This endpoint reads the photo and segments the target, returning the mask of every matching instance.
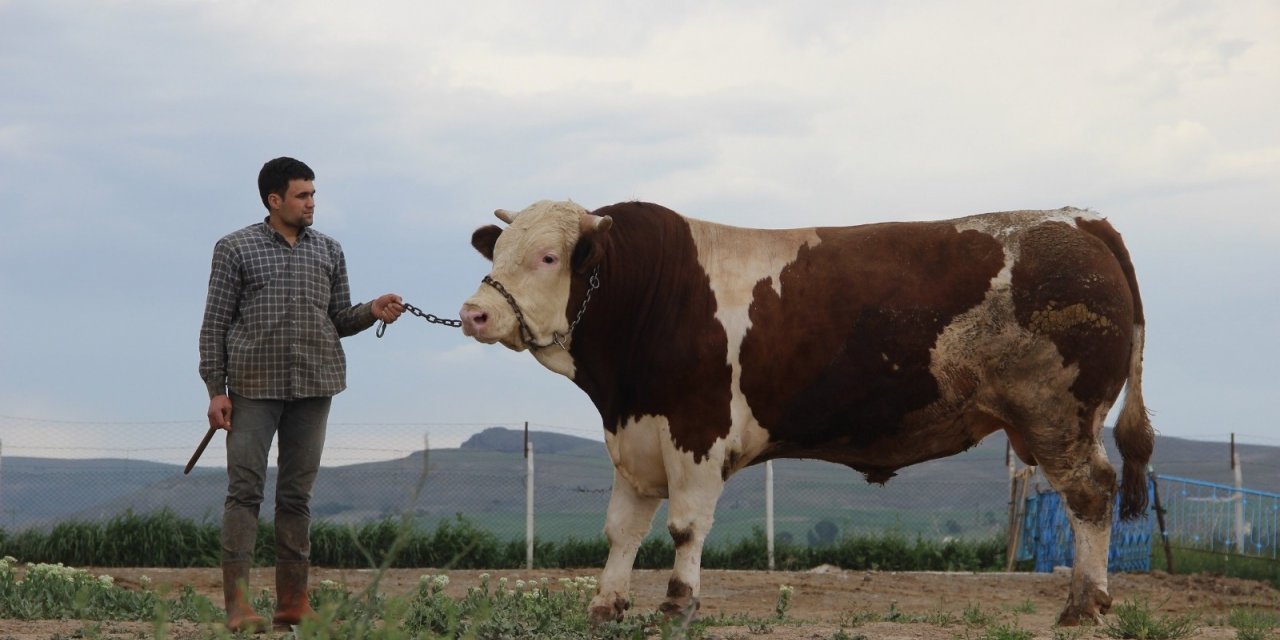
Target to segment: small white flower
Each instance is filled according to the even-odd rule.
[[[432,581],[434,586],[438,589],[444,589],[449,583],[449,579],[447,575],[441,574],[434,577]]]
[[[152,579],[148,576],[144,574],[140,576],[139,581],[140,585],[145,589],[150,587],[152,584]]]
[[[114,581],[113,577],[109,575],[105,574],[98,576],[98,581],[101,585],[105,587],[109,587],[113,585]]]

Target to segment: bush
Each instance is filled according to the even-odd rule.
[[[71,521],[58,524],[48,534],[29,529],[13,536],[0,528],[0,553],[36,563],[62,563],[70,566],[217,567],[221,558],[220,523],[189,521],[164,510],[142,515],[127,512],[101,523]],[[465,569],[521,569],[526,565],[526,544],[522,539],[503,541],[460,514],[428,531],[411,521],[388,518],[358,525],[342,525],[321,521],[312,524],[311,558],[313,565],[340,568],[365,568],[383,565],[391,555],[393,567],[423,567]],[[940,542],[891,534],[877,537],[843,537],[821,547],[802,546],[780,540],[774,545],[777,570],[805,570],[825,563],[851,570],[995,570],[1003,567],[1003,540]],[[608,544],[603,536],[586,539],[571,538],[563,541],[535,540],[535,563],[538,568],[573,568],[602,567],[608,555]],[[767,539],[758,526],[750,536],[732,542],[704,547],[701,565],[709,569],[759,570],[767,568]],[[669,569],[674,561],[675,550],[669,538],[658,536],[645,539],[636,554],[635,569]],[[258,566],[271,566],[276,561],[272,523],[261,522],[254,557]]]

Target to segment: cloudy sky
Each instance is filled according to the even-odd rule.
[[[495,207],[519,209],[537,200],[570,198],[591,208],[629,199],[652,200],[692,216],[742,226],[785,227],[953,217],[987,211],[1072,205],[1101,211],[1124,234],[1138,270],[1149,323],[1145,391],[1161,434],[1280,445],[1275,406],[1280,335],[1280,7],[1272,0],[1217,2],[816,2],[281,2],[0,0],[0,442],[6,455],[124,455],[183,462],[204,431],[205,393],[197,373],[197,340],[213,243],[222,235],[262,219],[255,174],[265,159],[288,154],[305,160],[318,172],[316,228],[343,242],[357,299],[392,291],[428,312],[452,318],[489,266],[468,244],[471,230],[492,221]],[[350,388],[334,401],[331,445],[415,447],[425,431],[456,435],[453,425],[521,424],[600,438],[599,418],[576,386],[521,355],[406,316],[379,341],[371,331],[346,340]]]

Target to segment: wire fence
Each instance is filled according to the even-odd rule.
[[[189,476],[181,472],[206,426],[203,422],[90,423],[27,421],[0,416],[0,527],[10,531],[51,527],[62,521],[98,521],[129,511],[145,513],[164,508],[194,520],[219,520],[225,492],[225,446],[217,436]],[[506,539],[523,539],[526,535],[528,467],[523,451],[524,423],[502,424],[330,424],[324,456],[312,499],[313,518],[342,523],[362,523],[409,513],[426,528],[460,515]],[[905,537],[987,539],[1005,534],[1009,499],[1003,439],[994,438],[961,455],[906,468],[885,486],[868,484],[858,472],[838,464],[782,459],[773,463],[773,526],[777,541],[821,545],[848,535],[898,533]],[[530,423],[534,451],[533,504],[535,535],[542,540],[601,536],[614,474],[601,434]],[[764,530],[767,521],[764,465],[755,465],[730,478],[718,504],[710,543],[738,540]],[[274,491],[274,467],[268,474],[263,518],[270,518]],[[655,516],[651,536],[666,536],[665,504]],[[142,437],[141,446],[94,446],[94,439],[124,442]]]
[[[1280,494],[1172,476],[1159,476],[1159,487],[1164,513],[1165,533],[1170,544],[1185,548],[1274,559],[1280,554]]]
[[[410,514],[425,528],[461,516],[505,539],[523,539],[527,532],[531,478],[534,534],[543,540],[600,536],[614,476],[600,431],[529,423],[535,462],[532,475],[524,454],[525,422],[505,423],[331,423],[312,503],[314,518],[339,523],[363,523]],[[898,534],[911,539],[987,539],[1006,536],[1011,519],[1010,473],[1003,434],[995,434],[966,453],[905,468],[884,486],[868,484],[857,472],[841,465],[807,460],[777,460],[772,463],[772,500],[768,500],[765,465],[751,466],[730,478],[718,503],[710,543],[744,539],[771,525],[777,541],[814,545],[828,544],[843,536]],[[226,489],[224,439],[216,437],[189,476],[181,472],[207,425],[201,421],[103,423],[35,420],[0,416],[0,529],[50,528],[60,522],[104,520],[131,510],[139,514],[165,508],[190,519],[219,521]],[[1169,540],[1179,546],[1276,558],[1280,550],[1280,495],[1162,474],[1160,488]],[[1276,466],[1273,447],[1245,449],[1253,476],[1266,479]],[[1206,456],[1183,441],[1162,450],[1203,466]],[[274,468],[267,479],[263,516],[270,519],[274,492]],[[651,536],[666,536],[665,504],[654,518]],[[1216,477],[1231,474],[1224,456]],[[1034,475],[1038,492],[1049,487]]]

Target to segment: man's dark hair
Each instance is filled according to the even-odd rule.
[[[269,194],[275,193],[283,198],[287,193],[289,181],[297,179],[312,181],[316,178],[311,168],[301,161],[288,157],[279,157],[266,162],[263,166],[258,177],[258,186],[262,202],[269,210],[268,199]]]

